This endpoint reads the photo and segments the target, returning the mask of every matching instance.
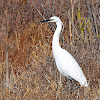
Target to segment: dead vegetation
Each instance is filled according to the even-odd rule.
[[[0,99],[3,100],[7,99],[10,100],[49,100],[99,100],[100,96],[100,57],[100,15],[99,17],[100,11],[100,4],[99,0],[76,0],[74,3],[73,0],[52,0],[54,1],[42,0],[1,0],[0,7],[0,81]],[[61,46],[71,53],[77,61],[82,68],[87,79],[90,87],[84,88],[79,86],[77,82],[73,80],[65,81],[65,77],[61,76],[61,84],[60,81],[60,74],[57,69],[55,63],[52,53],[52,39],[53,33],[55,29],[55,24],[47,24],[49,23],[42,24],[38,21],[45,19],[52,17],[50,16],[55,15],[60,17],[64,24],[65,28],[60,40]]]

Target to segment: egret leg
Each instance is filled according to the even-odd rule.
[[[66,82],[68,82],[68,84],[72,84],[72,80],[71,82],[72,78],[68,76],[67,78],[66,76]]]
[[[60,94],[60,90],[62,86],[61,78],[61,74],[60,73],[60,78],[58,86],[58,88],[56,96],[56,100],[58,100],[59,99],[60,100]]]

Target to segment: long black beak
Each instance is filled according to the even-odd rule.
[[[52,20],[45,20],[43,21],[39,21],[42,22],[48,22]]]

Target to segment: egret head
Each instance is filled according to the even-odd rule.
[[[43,22],[61,22],[60,18],[56,16],[52,16],[49,20],[40,21]]]
[[[54,16],[50,18],[50,22],[61,22],[60,18],[56,16]]]

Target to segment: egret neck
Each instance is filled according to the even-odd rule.
[[[59,42],[60,33],[62,29],[62,24],[63,26],[62,21],[58,22],[56,22],[57,27],[55,32],[53,36],[52,45],[53,54],[58,54],[57,53],[57,50],[58,52],[60,48],[61,49]],[[54,56],[55,56],[56,55],[54,55]]]

